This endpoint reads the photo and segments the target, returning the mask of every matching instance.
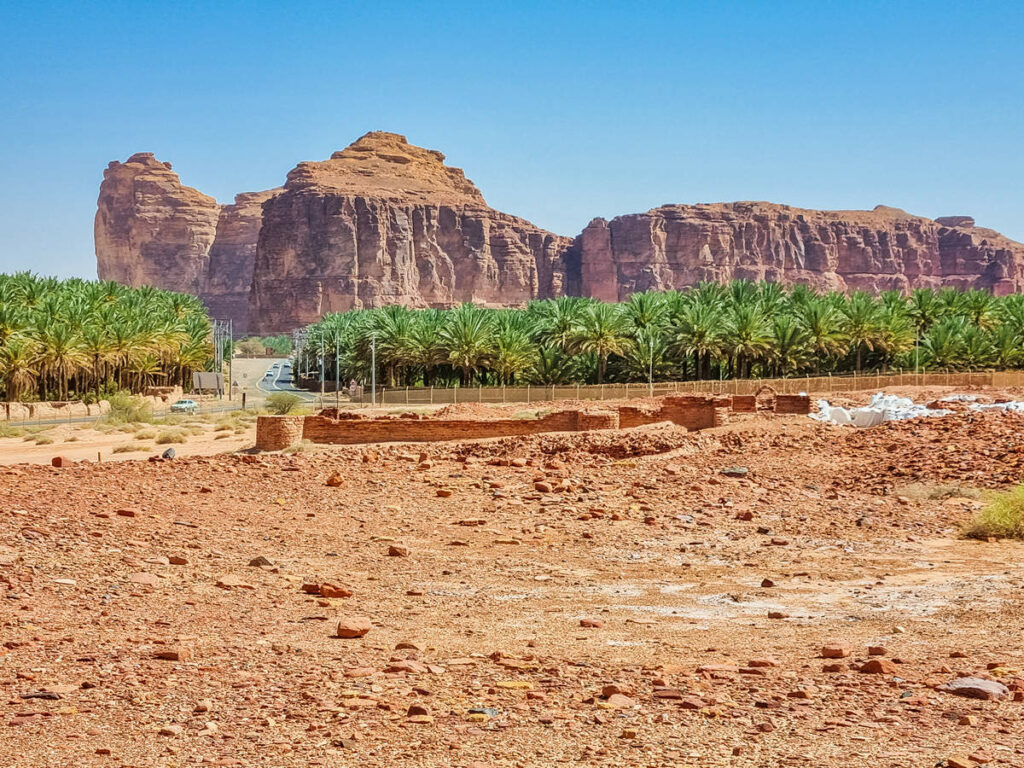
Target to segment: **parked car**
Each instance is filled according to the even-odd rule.
[[[171,413],[176,413],[197,414],[199,410],[199,405],[196,401],[189,399],[182,399],[173,403],[170,408]]]

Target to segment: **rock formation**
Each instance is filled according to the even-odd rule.
[[[580,253],[581,293],[608,301],[622,300],[637,291],[679,289],[701,281],[751,280],[809,284],[821,290],[905,291],[917,287],[983,288],[1001,294],[1024,290],[1024,246],[991,230],[975,227],[971,217],[949,217],[937,220],[914,216],[898,209],[880,206],[870,211],[815,211],[762,202],[742,202],[726,204],[668,205],[643,213],[593,220],[576,241]]]
[[[220,206],[216,200],[182,184],[170,164],[156,159],[152,153],[135,153],[124,163],[110,162],[100,189],[94,232],[99,277],[133,286],[148,285],[200,295],[215,318],[233,320],[236,334],[246,333],[248,302],[257,240],[262,218],[261,204],[281,190],[236,195],[234,204]]]
[[[932,220],[880,205],[871,211],[818,211],[760,202],[665,206],[643,213],[593,220],[575,240],[550,233],[524,220],[490,208],[461,170],[445,165],[442,153],[413,146],[398,134],[373,131],[325,161],[300,163],[288,175],[284,188],[237,195],[233,204],[223,205],[182,183],[169,165],[144,152],[108,166],[101,186],[94,232],[99,276],[135,286],[145,284],[199,294],[217,317],[234,319],[237,333],[279,333],[314,321],[327,312],[399,303],[417,307],[449,307],[468,300],[484,306],[519,306],[533,299],[578,294],[615,302],[636,291],[678,289],[706,280],[746,279],[808,284],[822,290],[907,290],[917,287],[983,288],[1001,294],[1024,290],[1024,246],[976,224],[970,216],[950,216]]]
[[[487,306],[512,306],[568,291],[565,257],[572,241],[543,230],[522,219],[493,210],[461,170],[445,166],[442,153],[415,147],[397,134],[376,132],[367,134],[326,161],[301,163],[289,173],[283,192],[265,205],[252,288],[249,323],[260,332],[280,331],[318,319],[323,313],[398,303],[419,307],[448,307],[468,301]]]

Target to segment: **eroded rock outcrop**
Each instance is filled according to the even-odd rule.
[[[908,290],[915,287],[983,288],[1001,294],[1024,290],[1024,246],[959,215],[931,220],[881,205],[870,211],[818,211],[760,202],[664,206],[647,212],[593,220],[575,240],[545,231],[525,220],[492,209],[461,170],[447,166],[441,152],[416,147],[397,134],[372,131],[326,161],[300,163],[288,175],[284,188],[239,195],[227,206],[181,183],[169,165],[144,152],[108,166],[101,186],[95,228],[99,277],[136,286],[145,284],[200,294],[216,317],[234,319],[237,333],[278,333],[312,322],[328,312],[398,303],[418,307],[450,307],[469,300],[484,306],[520,306],[532,299],[574,294],[621,301],[636,291],[678,289],[706,280],[746,279],[808,284],[820,290]]]
[[[679,289],[698,282],[740,279],[809,284],[821,290],[900,290],[947,285],[963,288],[985,288],[1000,295],[1024,289],[1024,246],[990,230],[976,227],[971,217],[951,217],[935,220],[914,216],[898,209],[880,206],[870,211],[818,211],[760,202],[740,202],[727,204],[668,205],[643,213],[593,220],[576,241],[580,251],[581,293],[610,301],[622,300],[637,291]]]
[[[239,194],[233,204],[221,205],[213,198],[182,184],[170,163],[158,161],[152,153],[137,153],[124,162],[111,162],[103,175],[94,227],[99,279],[109,279],[132,286],[148,285],[200,295],[214,318],[234,320],[236,334],[246,333],[248,305],[257,240],[262,220],[262,204],[281,190]]]
[[[134,286],[151,285],[170,290],[199,294],[206,278],[210,249],[215,239],[220,209],[216,200],[182,184],[170,164],[156,159],[152,153],[136,153],[125,162],[111,162],[105,170],[99,196],[94,232],[99,277]]]
[[[469,300],[484,306],[512,306],[571,290],[565,259],[572,240],[549,233],[522,219],[493,210],[461,170],[445,165],[442,153],[415,147],[398,134],[376,132],[367,134],[326,161],[301,163],[289,173],[283,192],[264,206],[250,306],[250,325],[258,332],[279,331],[314,321],[324,313],[398,303],[418,307],[449,307]]]

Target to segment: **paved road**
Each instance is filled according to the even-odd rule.
[[[295,387],[291,367],[285,367],[286,359],[267,361],[266,371],[274,374],[268,378],[266,374],[256,383],[256,388],[264,393],[283,392],[288,392],[296,395],[308,402],[312,402],[317,399],[317,395],[302,389]],[[273,368],[274,363],[279,363],[278,368]]]

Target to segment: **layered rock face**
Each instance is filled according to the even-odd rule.
[[[208,307],[213,318],[233,320],[236,335],[247,333],[248,305],[257,241],[262,219],[262,204],[281,189],[237,195],[233,204],[219,205],[216,200],[182,184],[170,163],[158,161],[152,153],[136,153],[124,163],[111,162],[103,175],[94,227],[98,276],[136,287],[146,285],[198,295]]]
[[[215,238],[221,208],[216,200],[182,184],[170,164],[156,160],[152,153],[136,153],[124,163],[111,162],[104,173],[94,225],[94,233],[99,277],[134,286],[151,285],[166,289],[199,294],[204,284],[209,260],[209,252]]]
[[[1024,290],[1024,245],[977,226],[970,216],[950,216],[932,220],[880,205],[872,211],[818,211],[760,202],[665,206],[643,213],[593,220],[575,240],[550,233],[520,218],[493,210],[461,170],[445,165],[442,153],[413,146],[398,134],[373,131],[325,161],[300,163],[288,175],[284,188],[239,195],[227,206],[181,183],[169,165],[144,152],[108,166],[101,187],[94,230],[99,276],[135,286],[146,284],[199,294],[215,317],[233,319],[237,334],[287,332],[331,312],[398,303],[416,307],[449,307],[468,301],[485,306],[520,306],[533,299],[579,294],[616,302],[637,291],[679,289],[704,281],[743,279],[808,284],[820,290],[909,290],[916,287],[984,288],[1000,295]]]
[[[906,291],[916,287],[982,288],[1001,294],[1024,290],[1024,246],[993,231],[976,227],[971,217],[959,216],[932,220],[880,205],[871,211],[814,211],[761,202],[664,206],[645,213],[593,220],[576,241],[580,254],[581,294],[615,302],[637,291],[679,289],[703,281],[751,280],[809,284],[820,290]]]
[[[367,134],[326,161],[301,163],[289,174],[283,191],[264,206],[250,301],[250,326],[260,333],[277,332],[311,322],[326,313],[398,303],[416,307],[448,307],[469,301],[485,306],[517,306],[535,298],[560,295],[572,289],[565,258],[573,242],[543,230],[522,219],[493,210],[461,170],[445,166],[442,153],[415,147],[398,134],[376,132]]]
[[[248,308],[259,233],[262,225],[262,205],[278,193],[280,189],[266,191],[236,195],[234,203],[221,208],[214,240],[209,252],[208,267],[200,296],[209,308],[212,317],[229,318],[233,321],[235,335],[248,334]]]

